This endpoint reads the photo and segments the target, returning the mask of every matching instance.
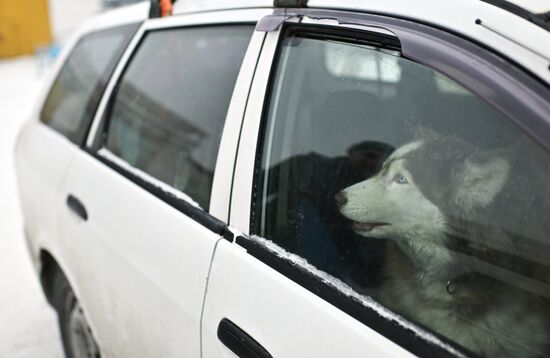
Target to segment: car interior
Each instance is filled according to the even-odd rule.
[[[481,150],[507,149],[516,148],[518,142],[527,143],[523,134],[498,112],[455,82],[423,66],[400,57],[398,53],[340,41],[312,39],[300,36],[287,38],[277,58],[279,69],[274,75],[278,85],[274,87],[263,129],[263,145],[261,174],[256,186],[256,205],[252,214],[253,231],[279,244],[288,250],[306,258],[311,264],[351,284],[360,292],[378,283],[378,268],[384,256],[384,240],[366,240],[350,230],[350,224],[337,210],[334,195],[343,189],[375,174],[395,148],[414,140],[419,130],[425,128],[443,135],[464,138]],[[535,250],[543,257],[538,262],[548,262],[548,245],[535,238],[517,233],[518,227],[505,218],[497,218],[498,224],[522,237],[523,251],[508,253],[530,258]],[[531,144],[521,152],[544,153]],[[375,68],[365,71],[356,65],[362,61],[363,65]],[[550,294],[548,280],[540,290]],[[540,207],[549,209],[548,203],[540,203]],[[514,196],[522,197],[519,190]],[[548,185],[540,183],[547,191]],[[352,52],[344,48],[352,46]],[[340,56],[338,60],[329,59]]]

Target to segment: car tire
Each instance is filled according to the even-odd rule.
[[[58,320],[64,351],[67,358],[101,358],[100,351],[85,317],[82,309],[68,281],[61,271],[57,270],[54,275],[52,289],[52,302],[58,316]]]

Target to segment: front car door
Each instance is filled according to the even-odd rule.
[[[234,237],[218,243],[209,278],[202,331],[204,357],[247,356],[277,357],[452,356],[468,355],[545,357],[549,353],[550,247],[548,233],[550,156],[549,89],[494,54],[454,35],[412,22],[385,17],[316,10],[295,11],[260,22],[256,32],[267,32],[246,110],[236,165],[230,216]]]
[[[124,56],[106,92],[84,151],[78,154],[67,174],[63,196],[79,206],[80,210],[63,210],[59,215],[66,272],[84,311],[103,355],[110,357],[200,357],[200,320],[209,267],[215,246],[225,229],[224,216],[215,213],[221,206],[214,191],[214,172],[219,151],[223,160],[235,161],[226,145],[219,146],[236,80],[257,19],[265,15],[265,11],[234,11],[230,13],[193,14],[146,22]]]

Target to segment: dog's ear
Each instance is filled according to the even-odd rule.
[[[497,150],[489,152],[473,154],[466,158],[464,162],[459,167],[455,176],[457,190],[455,194],[455,203],[465,210],[470,210],[474,208],[488,206],[502,189],[508,180],[511,168],[509,152],[503,150]]]

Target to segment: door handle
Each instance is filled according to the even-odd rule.
[[[239,327],[228,319],[224,318],[219,324],[217,332],[217,335],[220,341],[236,355],[241,358],[272,358],[271,354],[262,346],[249,335]]]
[[[67,197],[66,203],[70,210],[80,217],[83,221],[87,221],[88,219],[88,215],[87,211],[85,207],[80,200],[71,194],[70,193]]]

